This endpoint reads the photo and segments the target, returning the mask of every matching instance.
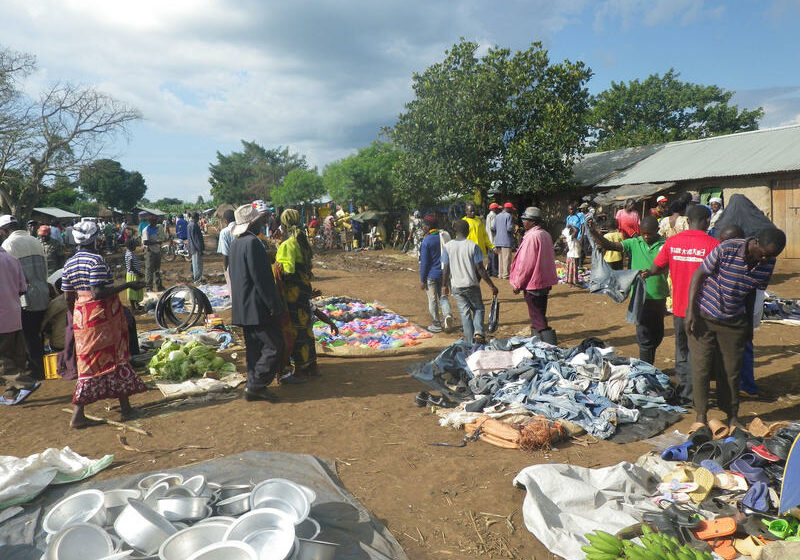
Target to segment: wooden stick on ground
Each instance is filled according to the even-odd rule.
[[[114,426],[122,428],[133,431],[140,434],[148,436],[152,436],[151,433],[143,429],[139,428],[120,422],[100,417],[93,416],[85,414],[86,418],[92,421],[105,423]],[[68,409],[62,409],[62,411],[72,414],[74,410]]]

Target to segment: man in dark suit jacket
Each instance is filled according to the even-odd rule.
[[[249,204],[238,207],[235,213],[235,225],[232,232],[234,238],[229,251],[229,268],[231,287],[232,323],[243,328],[246,348],[247,379],[245,397],[248,401],[263,400],[274,402],[278,400],[278,395],[266,389],[279,372],[284,343],[280,325],[280,317],[285,307],[275,284],[265,247],[257,236],[265,224],[266,217]]]

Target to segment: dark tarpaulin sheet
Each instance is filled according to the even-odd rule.
[[[718,238],[720,234],[727,225],[737,225],[743,229],[745,237],[755,236],[763,229],[775,227],[768,217],[749,199],[745,196],[737,193],[733,195],[728,199],[722,215],[715,224],[714,231],[714,236]]]
[[[202,474],[210,481],[226,484],[253,484],[269,478],[285,478],[310,487],[317,493],[317,498],[309,514],[321,524],[322,532],[317,539],[341,544],[336,553],[336,560],[407,560],[404,551],[387,529],[364,508],[343,486],[329,463],[310,455],[273,452],[251,451],[174,469],[167,469],[162,472],[180,473],[186,477]],[[90,488],[105,490],[116,488],[135,488],[139,480],[155,471],[120,478],[49,487],[32,503],[25,506],[25,511],[0,525],[0,560],[40,560],[46,548],[45,537],[41,524],[45,514],[53,504],[66,495]]]

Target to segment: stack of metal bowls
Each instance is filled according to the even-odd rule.
[[[339,545],[316,540],[322,526],[308,515],[317,495],[311,489],[287,479],[268,479],[253,485],[223,485],[207,481],[202,474],[186,479],[179,474],[159,473],[143,477],[135,488],[80,491],[64,498],[50,508],[43,521],[47,547],[43,560],[186,560],[332,560]]]

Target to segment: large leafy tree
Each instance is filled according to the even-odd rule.
[[[398,188],[394,170],[400,158],[400,151],[391,143],[376,141],[369,146],[361,149],[355,154],[326,166],[323,175],[323,181],[328,193],[334,201],[343,206],[351,204],[364,205],[376,210],[390,210],[409,202]]]
[[[311,170],[298,168],[290,171],[282,184],[275,187],[272,191],[272,200],[276,205],[283,206],[300,205],[311,202],[325,193],[325,189],[322,179],[315,168]]]
[[[95,160],[109,141],[119,133],[124,133],[128,123],[141,117],[138,111],[94,89],[63,83],[52,84],[35,100],[22,93],[20,81],[36,68],[33,56],[0,48],[0,209],[24,219],[47,192],[56,189],[55,178],[59,176],[76,177],[82,167]]]
[[[100,159],[86,166],[81,169],[79,182],[83,192],[94,199],[99,203],[111,208],[117,208],[128,212],[141,200],[147,189],[144,179],[138,171],[126,171],[119,162],[109,159]]]
[[[393,131],[393,140],[402,150],[397,168],[397,177],[404,191],[419,205],[432,202],[445,195],[468,195],[477,191],[484,192],[494,183],[508,192],[549,191],[570,181],[572,162],[582,151],[587,130],[584,118],[589,96],[585,85],[592,72],[580,62],[550,63],[548,55],[539,43],[533,43],[527,50],[514,53],[505,48],[492,48],[483,56],[478,56],[478,44],[462,40],[448,51],[444,60],[413,76],[414,98],[399,117]]]
[[[226,155],[217,152],[217,162],[209,165],[211,193],[215,204],[229,203],[235,205],[242,204],[258,199],[270,200],[272,188],[282,184],[289,172],[294,169],[309,169],[304,155],[290,153],[288,147],[280,147],[268,150],[256,143],[242,140],[243,150]]]
[[[679,80],[679,73],[672,68],[662,76],[654,73],[643,81],[635,80],[625,83],[612,82],[611,87],[592,98],[588,121],[594,136],[594,147],[598,150],[609,150],[635,146],[706,137],[758,129],[758,121],[763,115],[763,109],[747,110],[729,104],[733,93],[714,85],[707,86]]]

